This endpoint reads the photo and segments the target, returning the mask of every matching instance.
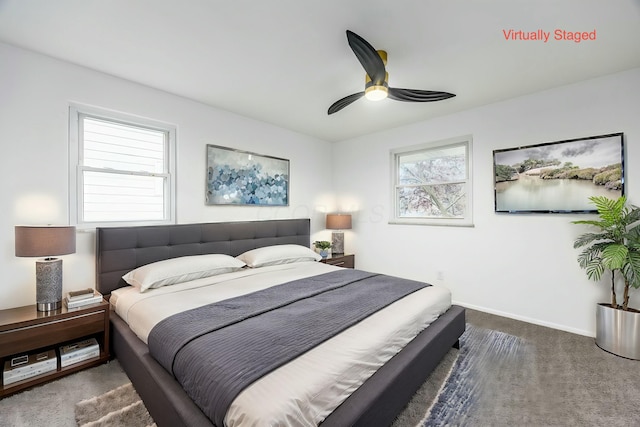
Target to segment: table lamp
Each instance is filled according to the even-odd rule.
[[[334,213],[332,214],[327,214],[326,219],[326,229],[337,230],[332,233],[332,254],[344,254],[344,234],[342,230],[351,229],[352,227],[352,218],[350,214],[344,214]]]
[[[20,257],[45,257],[36,261],[36,299],[38,311],[51,311],[60,308],[62,304],[62,260],[53,256],[75,253],[76,247],[76,231],[74,226],[15,226],[15,256]]]

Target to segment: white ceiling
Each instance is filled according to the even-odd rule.
[[[0,41],[48,55],[328,141],[338,141],[623,70],[640,67],[640,0],[314,0],[0,0]],[[433,103],[407,103],[388,100],[373,102],[362,99],[329,117],[326,110],[336,100],[364,89],[364,71],[349,48],[344,32],[350,28],[378,49],[388,50],[389,86],[446,91],[458,94],[455,98]],[[511,30],[552,32],[549,42],[505,40],[504,32]],[[596,40],[579,42],[553,40],[554,29],[596,32]]]

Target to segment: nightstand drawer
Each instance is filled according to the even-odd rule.
[[[34,342],[39,347],[44,347],[56,345],[62,342],[71,340],[93,334],[104,332],[105,324],[105,311],[98,311],[65,318],[56,319],[45,323],[20,327],[0,332],[0,357],[3,357],[34,349]]]
[[[345,268],[349,268],[354,269],[354,255],[336,255],[322,260],[321,262],[332,265]]]

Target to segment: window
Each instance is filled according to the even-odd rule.
[[[169,125],[81,107],[70,107],[70,210],[73,222],[80,226],[116,225],[121,224],[131,225],[169,223],[174,222],[175,172],[175,128]]]
[[[392,191],[392,208],[391,223],[466,226],[472,226],[471,156],[472,140],[471,136],[457,138],[418,146],[403,148],[391,151]]]

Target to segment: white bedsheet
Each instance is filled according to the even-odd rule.
[[[231,405],[225,419],[225,424],[230,427],[243,427],[272,425],[285,426],[316,426],[381,366],[398,352],[421,331],[451,306],[451,293],[445,288],[429,286],[398,301],[262,378],[243,391]],[[117,314],[127,322],[136,335],[146,343],[148,335],[155,324],[172,314],[300,278],[325,273],[340,268],[317,262],[302,262],[240,271],[160,288],[141,293],[134,287],[121,288],[112,293],[111,302]]]

